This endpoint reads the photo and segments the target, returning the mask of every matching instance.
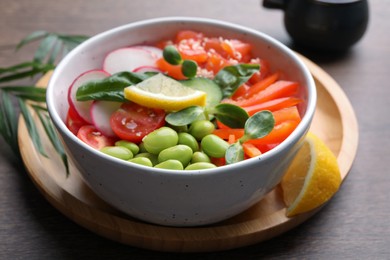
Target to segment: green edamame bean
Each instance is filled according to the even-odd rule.
[[[216,168],[217,166],[211,163],[205,162],[196,162],[198,163],[194,163],[189,165],[184,169],[187,170],[196,170],[207,169]]]
[[[148,151],[146,150],[143,142],[142,141],[139,145],[139,153],[144,153]]]
[[[146,152],[142,153],[137,153],[139,154],[135,155],[135,158],[141,158],[139,157],[143,158],[141,157],[147,158],[152,162],[152,166],[153,165],[159,164],[158,163],[157,155]]]
[[[197,139],[198,141],[202,140],[202,138],[209,134],[211,134],[215,129],[215,127],[213,123],[207,120],[197,120],[199,121],[194,121],[191,125],[189,129],[189,133]]]
[[[202,149],[208,156],[216,158],[220,158],[224,157],[227,149],[229,145],[229,143],[217,136],[213,134],[211,134],[204,137],[201,142],[201,147]]]
[[[184,133],[178,133],[178,144],[181,144],[189,146],[192,150],[194,152],[198,151],[199,149],[199,144],[197,140],[191,134],[182,132]]]
[[[160,163],[169,160],[177,160],[181,162],[183,166],[188,165],[192,157],[192,150],[189,146],[180,144],[172,147],[167,148],[160,152],[158,156],[158,160]]]
[[[115,141],[115,146],[121,146],[126,148],[130,150],[133,154],[134,155],[138,153],[140,149],[139,149],[138,145],[132,142],[131,142],[124,140],[120,140],[116,142]]]
[[[166,161],[165,161],[158,164],[153,167],[158,168],[174,170],[183,170],[184,168],[181,162],[177,160],[171,159]]]
[[[184,132],[188,132],[188,127],[187,125],[181,126],[176,126],[168,124],[166,125],[171,128],[177,132],[178,133]]]
[[[152,167],[153,167],[153,164],[149,158],[145,157],[136,157],[129,160],[129,162],[135,163],[141,165]]]
[[[106,154],[120,159],[127,160],[133,158],[133,153],[128,149],[124,147],[120,146],[106,146],[99,150],[102,152]]]
[[[158,129],[148,134],[148,135],[144,137],[143,142],[145,149],[150,153],[154,154],[158,154],[163,150],[167,148],[171,147],[177,144],[178,142],[178,136],[177,132],[172,129],[168,127],[162,127]]]
[[[211,161],[208,155],[203,152],[197,151],[195,152],[194,152],[191,159],[191,161],[192,165],[193,163],[204,162],[209,162],[207,163],[211,162]]]

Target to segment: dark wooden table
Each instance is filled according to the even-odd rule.
[[[173,254],[148,251],[116,243],[98,236],[79,226],[61,214],[47,202],[30,180],[21,162],[14,156],[4,141],[0,139],[0,259],[125,259],[226,258],[331,259],[390,259],[390,226],[389,222],[390,174],[389,168],[390,142],[390,118],[389,114],[390,94],[389,72],[390,64],[390,6],[387,0],[370,0],[370,23],[364,38],[349,51],[341,55],[322,54],[299,50],[329,73],[342,87],[354,107],[359,123],[359,147],[356,159],[348,177],[340,191],[326,207],[304,224],[274,239],[247,247],[229,251],[204,254]],[[289,46],[294,48],[283,26],[281,11],[263,9],[259,0],[240,1],[224,0],[201,0],[197,1],[169,0],[163,1],[153,0],[101,0],[91,1],[73,0],[67,1],[31,0],[0,0],[0,67],[7,66],[31,59],[36,46],[29,46],[15,53],[14,48],[18,41],[31,32],[40,29],[59,33],[92,35],[119,25],[147,18],[166,16],[197,16],[214,18],[236,23],[265,32]]]

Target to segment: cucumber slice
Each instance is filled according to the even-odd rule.
[[[206,101],[206,106],[209,107],[213,107],[217,105],[221,102],[223,95],[222,97],[222,92],[218,84],[217,84],[212,80],[207,78],[197,77],[196,78],[192,78],[187,80],[180,81],[182,84],[188,87],[205,92],[206,92],[207,96]]]

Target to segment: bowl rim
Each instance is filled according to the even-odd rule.
[[[271,159],[284,150],[292,141],[300,136],[304,136],[306,131],[309,129],[315,110],[317,99],[315,83],[313,78],[309,70],[302,60],[288,47],[276,39],[260,31],[230,22],[208,18],[192,17],[170,16],[142,20],[122,25],[97,34],[91,37],[79,45],[66,55],[60,62],[55,69],[49,81],[47,92],[46,102],[49,114],[56,127],[60,129],[62,133],[88,151],[106,159],[113,163],[118,163],[124,166],[130,166],[146,172],[158,172],[163,174],[167,174],[189,176],[210,175],[224,173],[229,166],[229,171],[239,172],[242,165],[249,165],[253,166],[258,161],[266,161]],[[307,88],[307,100],[306,111],[296,129],[280,144],[271,150],[257,157],[247,159],[243,161],[228,165],[220,166],[216,168],[190,171],[184,175],[182,170],[172,170],[162,169],[129,163],[120,159],[104,154],[89,146],[80,140],[68,129],[56,110],[53,95],[55,89],[54,84],[60,76],[60,72],[67,64],[78,52],[97,40],[103,39],[113,34],[119,33],[139,27],[156,24],[167,23],[176,23],[184,22],[210,25],[229,30],[234,30],[243,32],[260,38],[268,42],[282,51],[299,67],[308,83]]]

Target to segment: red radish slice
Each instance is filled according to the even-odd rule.
[[[162,57],[162,53],[163,51],[159,48],[153,46],[145,45],[138,45],[133,47],[143,49],[149,51],[154,55],[156,59],[158,59]]]
[[[155,66],[157,58],[149,51],[141,48],[133,47],[129,47],[127,48],[121,48],[113,51],[108,54],[105,58],[103,66],[103,70],[107,71],[108,73],[112,74],[124,71],[132,71],[137,68],[143,66]]]
[[[114,112],[118,109],[119,109],[122,104],[121,102],[103,101],[94,101],[91,106],[90,112],[93,123],[96,128],[104,135],[110,137],[114,137],[116,136],[111,127],[110,122],[110,118],[113,112]]]
[[[142,66],[140,67],[139,67],[133,70],[133,72],[139,73],[150,72],[155,72],[162,73],[162,72],[159,68],[152,66]]]
[[[72,106],[79,116],[83,119],[88,123],[91,124],[92,120],[90,116],[90,107],[93,101],[77,101],[76,96],[77,91],[80,86],[85,83],[92,80],[97,80],[105,78],[109,76],[110,76],[107,72],[100,70],[92,70],[85,72],[78,76],[71,85],[68,92],[68,101],[70,106]]]

